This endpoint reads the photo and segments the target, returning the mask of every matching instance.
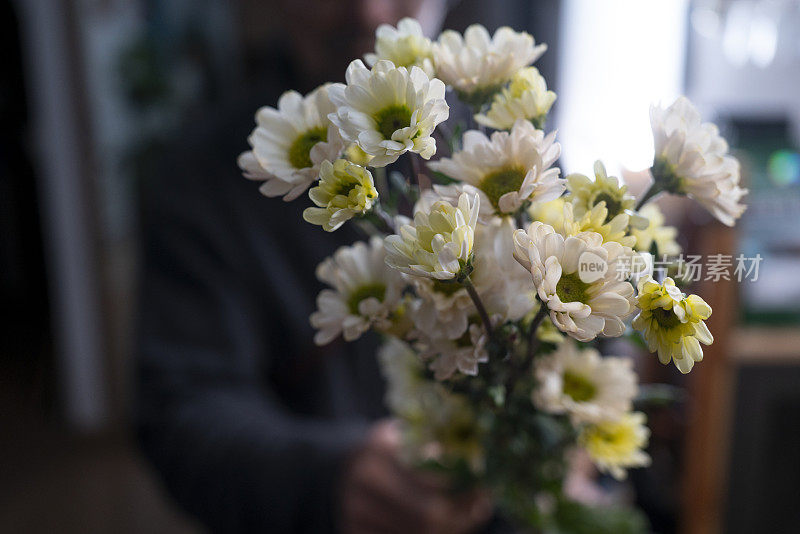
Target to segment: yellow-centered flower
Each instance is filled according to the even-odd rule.
[[[607,212],[607,222],[635,206],[635,198],[627,193],[627,186],[620,184],[616,177],[608,176],[605,168],[601,161],[596,161],[594,165],[595,180],[581,174],[574,174],[567,176],[569,194],[568,199],[573,203],[575,215],[581,217],[599,203],[604,201]]]
[[[714,340],[704,321],[709,318],[712,312],[711,308],[703,299],[696,295],[687,296],[676,287],[673,280],[667,277],[662,285],[648,277],[640,280],[638,287],[638,306],[641,310],[633,322],[633,327],[642,333],[651,352],[657,352],[661,364],[667,364],[672,360],[681,373],[688,373],[696,362],[703,361],[703,352],[700,344],[710,345]]]
[[[324,230],[329,232],[334,231],[347,221],[357,215],[366,213],[371,209],[374,202],[378,197],[371,173],[366,169],[342,158],[333,163],[326,161],[321,164],[319,185],[309,190],[309,197],[318,207],[311,207],[304,210],[303,217],[307,222],[322,226]]]
[[[520,70],[515,74],[509,86],[494,96],[490,109],[484,114],[474,115],[477,123],[500,130],[506,130],[511,129],[517,119],[530,120],[538,129],[543,127],[548,113],[556,98],[556,93],[548,90],[544,78],[535,67],[529,67]]]
[[[376,32],[375,52],[366,54],[365,59],[368,65],[373,66],[380,60],[390,60],[395,66],[410,68],[415,65],[420,68],[430,77],[434,77],[434,71],[432,59],[432,42],[424,36],[419,22],[411,18],[402,18],[396,28],[386,24],[379,25]]]
[[[407,274],[442,280],[450,280],[458,277],[471,260],[473,255],[474,235],[480,202],[477,194],[470,198],[468,194],[464,193],[459,197],[457,207],[446,201],[436,201],[427,211],[419,211],[415,214],[413,224],[402,225],[399,235],[390,235],[385,239],[386,259],[387,264]]]
[[[660,255],[675,256],[680,254],[681,248],[678,244],[675,239],[678,233],[675,227],[665,225],[665,217],[656,204],[652,203],[648,203],[638,211],[638,214],[648,220],[648,226],[643,229],[631,228],[630,233],[636,238],[635,250],[643,252],[651,252],[652,247],[655,245],[655,254]]]
[[[647,446],[650,432],[645,424],[646,418],[642,412],[625,413],[621,418],[588,425],[582,428],[577,441],[588,453],[592,460],[601,472],[607,472],[619,480],[626,478],[626,469],[650,465],[650,457],[643,449]]]

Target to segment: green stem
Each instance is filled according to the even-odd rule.
[[[650,186],[645,192],[638,202],[635,208],[637,212],[651,199],[663,191],[663,189],[654,182]]]
[[[531,324],[529,332],[529,341],[526,361],[532,360],[539,345],[539,341],[536,337],[536,332],[544,319],[548,314],[548,307],[542,302],[540,302],[540,307]]]
[[[375,183],[380,195],[388,198],[389,194],[389,188],[387,176],[386,169],[385,167],[379,167],[372,170],[375,177]]]
[[[380,234],[394,234],[394,229],[391,223],[391,219],[387,220],[388,216],[376,203],[370,211],[360,217],[362,219],[370,223],[371,226]]]
[[[542,302],[540,302],[540,308],[531,323],[529,332],[528,349],[525,359],[521,365],[512,370],[506,383],[506,390],[510,392],[518,379],[530,368],[536,353],[540,345],[540,342],[536,335],[538,328],[548,313],[548,307]]]
[[[383,208],[379,202],[373,208],[373,212],[379,217],[382,222],[387,228],[389,233],[395,233],[394,220]]]
[[[419,156],[412,152],[408,152],[409,159],[411,165],[412,177],[411,184],[419,186],[419,176],[421,173],[421,169],[420,165]]]
[[[464,280],[463,285],[466,289],[477,310],[486,331],[490,338],[494,334],[489,316],[474,286],[468,277]]]

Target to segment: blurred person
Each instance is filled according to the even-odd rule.
[[[287,0],[279,5],[289,50],[276,52],[270,78],[258,86],[255,99],[242,98],[232,106],[217,106],[189,125],[163,165],[163,171],[142,186],[143,240],[142,293],[139,342],[138,421],[142,447],[179,503],[214,532],[375,532],[468,533],[483,526],[491,513],[491,504],[481,493],[454,497],[442,481],[403,465],[398,457],[399,433],[391,421],[383,420],[382,383],[376,363],[374,341],[314,347],[308,319],[321,286],[313,274],[318,263],[336,249],[357,239],[348,227],[329,235],[302,221],[305,195],[291,204],[265,198],[237,171],[236,160],[253,125],[253,114],[262,105],[275,105],[281,92],[293,87],[304,92],[325,81],[342,79],[346,63],[368,51],[377,25],[407,16],[442,18],[442,2],[431,0],[373,0],[369,1]],[[249,20],[264,4],[244,3],[242,17]]]

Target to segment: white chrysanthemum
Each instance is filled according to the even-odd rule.
[[[638,214],[648,220],[648,227],[641,229],[631,228],[631,234],[636,240],[635,249],[642,252],[650,252],[654,243],[657,250],[656,255],[676,256],[681,253],[681,248],[675,240],[678,232],[675,227],[665,225],[665,218],[658,206],[654,203],[649,203],[639,210]]]
[[[419,67],[396,67],[389,61],[381,60],[370,70],[359,60],[353,60],[346,71],[347,84],[332,84],[328,90],[331,100],[338,108],[329,115],[330,120],[339,127],[341,134],[347,142],[356,143],[367,154],[374,157],[369,164],[374,167],[382,167],[397,160],[405,152],[414,152],[428,160],[436,151],[435,141],[431,136],[436,126],[448,118],[449,108],[445,100],[445,86],[439,79],[430,79]]]
[[[292,200],[304,192],[317,178],[322,161],[336,159],[344,147],[337,128],[329,121],[328,114],[336,110],[329,98],[327,86],[321,86],[304,97],[295,91],[288,91],[280,97],[277,108],[263,107],[256,114],[257,126],[247,140],[253,150],[241,154],[238,163],[248,179],[266,181],[259,190],[267,197],[283,196],[286,201]]]
[[[476,194],[471,201],[465,192],[459,197],[457,207],[444,200],[434,202],[429,211],[420,211],[415,214],[413,225],[402,225],[399,235],[390,235],[385,240],[387,264],[404,273],[441,280],[449,280],[457,278],[472,257],[474,241],[474,234],[479,208],[479,198]]]
[[[494,96],[490,109],[484,114],[475,115],[475,121],[485,126],[500,130],[510,129],[518,119],[528,120],[541,129],[544,125],[547,116],[556,98],[556,93],[548,90],[544,78],[535,67],[527,67],[515,73],[509,86]]]
[[[457,339],[451,339],[438,333],[431,335],[421,333],[415,346],[424,360],[429,361],[429,367],[434,373],[434,378],[441,381],[450,378],[457,371],[467,375],[478,375],[478,363],[484,363],[488,361],[488,352],[486,348],[487,336],[482,326],[477,324],[471,324],[467,330]]]
[[[632,409],[632,401],[638,390],[636,376],[632,369],[631,359],[616,357],[602,357],[596,349],[579,350],[575,342],[568,339],[561,343],[553,353],[537,359],[534,365],[534,373],[538,383],[533,395],[534,402],[539,409],[556,414],[568,413],[575,424],[586,422],[597,422],[602,420],[617,419]]]
[[[626,469],[650,465],[651,460],[648,454],[644,451],[648,443],[650,432],[646,425],[646,416],[640,412],[633,412],[623,415],[620,419],[604,421],[584,426],[578,437],[578,442],[588,453],[592,460],[601,472],[608,473],[617,479],[622,481],[626,476]]]
[[[740,187],[740,163],[728,153],[728,144],[719,134],[718,128],[713,123],[702,123],[698,112],[687,98],[681,97],[666,109],[653,105],[649,111],[655,146],[655,157],[652,172],[658,188],[674,193],[685,194],[699,202],[724,224],[732,227],[747,207],[738,202],[748,191]]]
[[[615,242],[604,242],[600,234],[593,232],[583,232],[575,236],[565,237],[558,233],[550,226],[537,221],[531,224],[527,232],[518,229],[514,234],[515,258],[532,274],[539,298],[547,305],[552,322],[562,331],[580,341],[590,341],[601,333],[606,336],[621,336],[625,328],[623,321],[632,311],[633,287],[626,280],[630,269],[632,250]]]
[[[322,163],[320,171],[320,180],[318,185],[309,191],[309,196],[317,207],[306,208],[303,213],[303,219],[310,223],[322,226],[325,231],[334,231],[347,221],[357,215],[363,215],[369,211],[378,196],[371,173],[365,168],[344,159],[338,159],[333,163],[326,161]]]
[[[514,245],[513,234],[516,227],[512,218],[503,218],[484,225],[479,225],[476,230],[475,247],[475,267],[471,279],[488,312],[493,315],[499,315],[503,321],[507,320],[516,321],[521,319],[536,308],[536,290],[531,275],[514,258]]]
[[[434,69],[432,59],[432,42],[424,36],[421,25],[413,18],[404,18],[398,22],[397,28],[387,24],[380,25],[376,31],[375,53],[369,53],[365,55],[365,61],[369,66],[373,66],[380,60],[390,60],[395,66],[410,68],[415,65],[420,68],[430,77],[434,77]]]
[[[476,24],[467,28],[463,37],[457,32],[450,30],[444,31],[433,45],[434,64],[439,78],[470,100],[480,103],[487,100],[495,93],[520,69],[529,65],[541,56],[547,48],[546,44],[535,45],[534,37],[524,32],[517,32],[507,27],[500,27],[491,37],[484,26]]]
[[[311,315],[310,322],[318,330],[313,341],[319,345],[327,344],[341,333],[346,341],[355,340],[372,327],[381,330],[391,329],[395,315],[400,311],[403,282],[398,272],[386,266],[383,245],[380,238],[374,236],[368,244],[360,242],[348,247],[341,247],[330,257],[325,259],[317,268],[316,274],[318,279],[333,287],[321,291],[317,299],[318,310]]]
[[[544,132],[536,129],[529,121],[517,120],[510,132],[494,132],[490,138],[476,130],[467,131],[463,138],[463,149],[449,158],[430,163],[429,168],[476,187],[481,193],[482,216],[514,214],[526,201],[543,202],[557,198],[565,190],[565,181],[559,178],[560,169],[551,167],[559,157],[561,148],[559,143],[555,142],[555,132],[545,136]]]

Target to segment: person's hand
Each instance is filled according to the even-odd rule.
[[[362,447],[352,456],[345,469],[342,478],[339,521],[341,531],[346,534],[387,533],[433,534],[437,533],[462,534],[473,532],[487,522],[491,515],[492,505],[487,495],[476,491],[456,498],[449,492],[445,481],[431,474],[413,470],[398,461],[399,435],[397,428],[391,421],[382,421],[373,427]]]

